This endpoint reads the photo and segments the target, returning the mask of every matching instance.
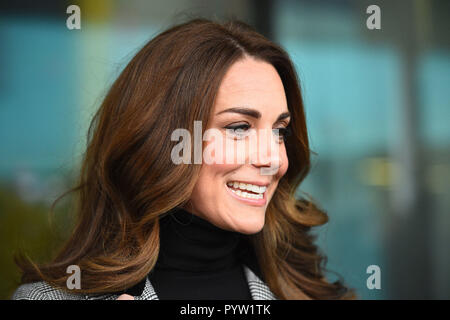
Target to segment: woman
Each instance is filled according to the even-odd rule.
[[[124,69],[107,94],[90,127],[80,182],[73,191],[78,191],[78,221],[72,235],[51,264],[38,266],[23,258],[17,260],[23,271],[23,283],[14,294],[13,299],[336,299],[352,298],[352,293],[341,282],[329,283],[324,276],[324,257],[320,255],[309,232],[311,227],[324,224],[328,217],[310,201],[296,199],[294,193],[310,169],[310,153],[302,100],[293,64],[284,50],[239,21],[220,24],[200,18],[164,31],[144,46]],[[77,265],[81,271],[81,288],[67,289],[67,267]],[[183,129],[190,133],[184,141],[175,133]],[[206,131],[214,133],[214,139],[205,138]],[[198,146],[203,150],[198,161]],[[215,161],[205,161],[205,154]]]

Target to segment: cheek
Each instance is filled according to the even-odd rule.
[[[226,183],[225,175],[230,171],[234,169],[234,165],[220,164],[212,163],[214,164],[203,164],[200,171],[199,177],[197,181],[192,194],[191,199],[199,204],[205,202],[206,199],[215,199],[219,194],[217,191],[220,187]]]
[[[202,165],[199,176],[196,183],[191,195],[190,200],[194,211],[204,211],[208,206],[208,201],[205,199],[211,199],[211,195],[207,193],[209,192],[208,185],[210,185],[213,180],[213,177],[207,167],[209,166]]]
[[[282,163],[278,172],[279,179],[285,175],[288,169],[289,165],[289,160],[287,156],[286,149],[287,148],[283,147],[281,152],[280,157]]]
[[[233,153],[234,144],[230,143],[224,143],[224,139],[219,143],[215,137],[212,141],[207,141],[203,146],[203,161],[198,180],[194,188],[191,199],[197,207],[204,207],[206,204],[206,199],[217,200],[218,192],[219,188],[226,183],[225,176],[232,171],[239,167],[233,160]]]
[[[237,169],[241,165],[246,163],[248,151],[248,147],[244,140],[237,141],[226,137],[217,131],[214,131],[214,137],[209,141],[204,144],[203,151],[203,163],[209,172],[224,173]]]
[[[217,220],[218,211],[217,208],[223,208],[226,200],[225,189],[226,178],[225,177],[226,173],[230,171],[232,166],[224,164],[211,164],[209,165],[203,164],[200,171],[199,177],[193,190],[190,198],[190,202],[192,206],[192,210],[201,217],[207,220],[212,221]]]

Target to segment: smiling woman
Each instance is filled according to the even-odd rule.
[[[21,257],[16,260],[23,271],[23,283],[14,294],[15,299],[150,299],[342,299],[354,296],[341,282],[330,283],[324,276],[324,258],[314,243],[310,228],[327,222],[327,216],[310,201],[295,198],[295,192],[310,169],[310,152],[302,100],[295,70],[285,51],[241,22],[219,23],[198,19],[174,27],[160,34],[145,45],[130,62],[112,86],[91,124],[79,185],[71,190],[78,193],[78,221],[71,237],[51,263],[39,266]],[[214,163],[174,163],[171,157],[175,142],[170,139],[175,130],[183,128],[192,133],[198,120],[204,125],[203,130],[214,129],[220,138],[200,142],[216,156]],[[66,268],[75,264],[81,269],[81,289],[68,289]]]
[[[287,128],[289,120],[289,112],[282,82],[276,70],[270,63],[252,57],[245,54],[228,69],[219,87],[212,114],[208,122],[208,128],[231,130],[228,136],[234,143],[220,144],[225,147],[221,154],[225,158],[237,148],[236,154],[244,154],[244,163],[222,159],[218,159],[219,164],[203,164],[189,203],[189,210],[196,213],[203,218],[224,229],[231,230],[246,234],[255,234],[263,228],[265,221],[265,214],[269,203],[277,188],[279,181],[285,174],[288,168],[288,159],[283,139],[273,137],[272,132],[274,128]],[[238,128],[245,133],[249,129],[257,130],[257,135],[269,137],[264,143],[258,144],[247,136],[233,132]],[[272,175],[263,175],[260,169],[272,166],[276,164]],[[251,108],[227,108],[235,105],[251,105]],[[261,155],[268,155],[265,159]]]

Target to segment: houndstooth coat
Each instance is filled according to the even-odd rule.
[[[41,281],[21,285],[17,288],[12,297],[13,300],[116,300],[121,293],[117,293],[98,295],[86,295],[71,293],[52,287],[48,283]],[[245,265],[243,265],[246,278],[250,291],[253,300],[275,300],[276,298],[269,288],[250,268]],[[132,293],[135,300],[159,300],[157,295],[148,277],[147,277],[140,282],[140,283],[123,293]]]

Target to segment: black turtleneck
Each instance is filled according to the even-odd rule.
[[[245,263],[249,255],[247,240],[243,234],[222,229],[203,219],[183,209],[177,208],[160,219],[160,252],[155,268],[150,272],[149,277],[159,299],[252,299],[244,272],[243,263],[251,267],[251,263]]]

